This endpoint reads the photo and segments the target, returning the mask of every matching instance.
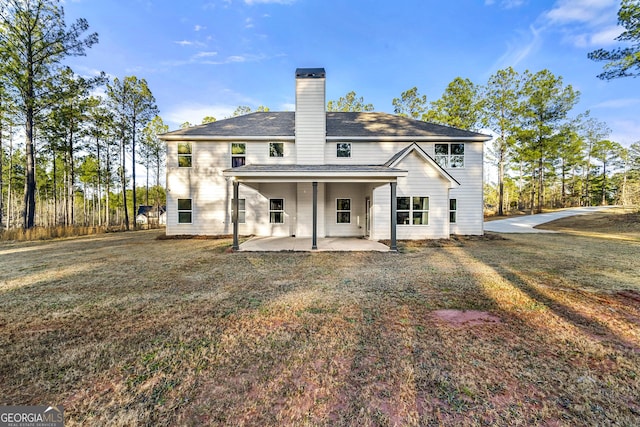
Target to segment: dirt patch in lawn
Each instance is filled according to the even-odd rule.
[[[462,310],[446,309],[444,310],[440,310],[434,311],[433,315],[438,319],[456,326],[471,326],[492,323],[501,323],[501,319],[497,316],[493,315],[486,311],[470,310]]]

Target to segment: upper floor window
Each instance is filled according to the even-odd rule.
[[[245,165],[246,161],[246,143],[231,143],[231,163],[232,167],[237,167]]]
[[[336,154],[337,158],[347,158],[351,157],[351,144],[349,143],[337,143]]]
[[[272,157],[283,157],[284,155],[284,143],[280,142],[273,142],[269,143],[269,156]]]
[[[419,196],[414,196],[412,197],[397,197],[396,201],[397,221],[397,225],[428,225],[429,221],[429,197]]]
[[[337,201],[337,224],[350,224],[351,204],[351,199],[345,198],[338,198]]]
[[[444,168],[464,168],[464,157],[465,145],[462,143],[457,143],[455,144],[435,144],[435,159],[438,164]]]
[[[192,167],[192,147],[191,143],[187,142],[178,143],[178,167]]]

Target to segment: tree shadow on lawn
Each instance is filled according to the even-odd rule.
[[[640,407],[635,400],[633,390],[640,386],[638,371],[640,356],[637,328],[640,313],[637,306],[619,296],[582,291],[583,285],[562,280],[563,288],[557,288],[547,275],[531,271],[532,265],[517,267],[511,264],[506,257],[501,259],[494,256],[484,259],[477,247],[448,251],[472,272],[484,268],[486,273],[479,275],[483,292],[501,306],[501,315],[520,324],[513,329],[527,339],[520,345],[535,355],[536,364],[547,368],[547,372],[534,369],[537,381],[526,380],[523,384],[529,384],[533,395],[545,406],[548,415],[535,421],[571,420],[578,423],[636,422],[640,420]],[[516,255],[526,257],[531,248],[523,248],[522,254],[509,253],[511,261]],[[504,250],[519,251],[517,247],[506,244]],[[517,347],[505,342],[505,350],[510,351]],[[518,387],[522,387],[522,380],[517,380]]]

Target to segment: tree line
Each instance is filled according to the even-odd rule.
[[[61,0],[0,0],[0,228],[70,225],[121,226],[128,230],[141,202],[158,207],[165,202],[164,188],[159,183],[167,148],[156,136],[169,130],[159,116],[154,97],[145,79],[136,77],[80,76],[64,63],[66,58],[83,55],[98,42],[98,33],[90,33],[87,21],[81,18],[67,26]],[[487,156],[497,169],[497,183],[487,185],[486,198],[500,215],[514,208],[541,212],[542,208],[611,203],[640,204],[640,141],[626,148],[611,140],[608,125],[585,112],[576,114],[573,110],[581,94],[549,70],[517,72],[511,67],[496,71],[484,84],[477,84],[466,78],[457,77],[448,85],[440,98],[431,102],[413,86],[392,100],[394,112],[399,115],[473,131],[490,130],[495,136]],[[622,0],[618,23],[626,29],[617,40],[636,44],[610,51],[598,50],[588,54],[592,60],[608,61],[600,78],[607,79],[638,75],[640,6],[637,0]],[[374,106],[352,92],[327,103],[327,111],[374,111]],[[144,188],[137,185],[135,172],[138,164],[144,166],[147,174]],[[253,112],[249,106],[238,106],[231,117]],[[215,122],[215,117],[206,116],[201,123]],[[259,106],[256,111],[269,111],[269,107]]]
[[[80,76],[63,63],[69,57],[85,55],[86,51],[98,42],[98,34],[89,32],[87,20],[79,19],[70,25],[65,22],[63,6],[59,0],[5,0],[0,3],[0,230],[7,228],[63,225],[111,226],[118,225],[128,229],[141,202],[158,206],[164,204],[165,194],[160,182],[160,174],[164,164],[165,146],[156,135],[169,130],[159,116],[154,97],[145,79],[132,76],[111,78],[102,73],[93,77]],[[139,187],[136,178],[136,165],[143,165],[147,172],[145,187]]]

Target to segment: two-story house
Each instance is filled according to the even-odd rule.
[[[483,146],[490,136],[383,113],[367,112],[326,112],[325,69],[296,69],[296,112],[258,112],[163,134],[159,137],[167,142],[167,235],[234,235],[234,247],[238,248],[237,235],[312,237],[312,249],[320,237],[355,236],[378,240],[389,239],[394,251],[397,239],[447,238],[452,234],[483,235]]]

